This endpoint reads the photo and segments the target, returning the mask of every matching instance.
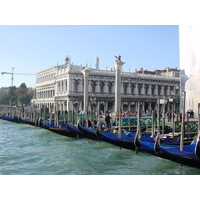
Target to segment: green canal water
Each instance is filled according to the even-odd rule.
[[[160,158],[144,152],[140,152],[136,155],[134,151],[122,149],[106,142],[100,142],[84,139],[74,139],[59,135],[44,129],[23,124],[18,124],[6,121],[0,120],[0,183],[3,199],[60,199],[80,199],[84,198],[89,199],[122,199],[131,198],[154,199],[157,190],[164,191],[174,197],[179,199],[181,194],[185,198],[195,198],[198,185],[197,176],[147,176],[150,175],[200,175],[200,169],[184,166],[171,161]],[[164,195],[161,199],[169,199],[169,195]],[[176,191],[185,190],[180,194]],[[140,176],[126,176],[128,175],[142,175]],[[63,175],[61,176],[48,176],[50,175]],[[38,175],[46,175],[44,176],[36,176]]]
[[[164,159],[157,157],[145,152],[140,152],[136,155],[134,151],[123,149],[108,143],[84,139],[74,139],[59,135],[47,130],[23,124],[18,124],[1,120],[0,121],[0,174],[3,175],[196,175],[200,174],[200,169],[184,166],[180,166],[180,164]]]

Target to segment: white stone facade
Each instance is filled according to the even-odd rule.
[[[185,88],[180,88],[186,91],[186,111],[190,109],[192,109],[193,110],[195,115],[197,116],[198,110],[198,103],[200,103],[200,91],[199,87],[200,81],[200,32],[200,26],[194,25],[183,25],[179,26],[179,38],[180,60],[180,68],[185,71],[186,76],[189,78],[186,82],[185,84]]]
[[[51,108],[55,111],[55,108],[61,111],[73,110],[73,105],[78,105],[78,110],[81,111],[84,109],[84,76],[82,72],[84,68],[88,68],[88,66],[79,66],[71,64],[71,59],[67,57],[64,65],[55,66],[41,71],[36,74],[36,99],[31,100],[39,109],[43,106]],[[142,102],[142,111],[145,112],[148,110],[156,108],[156,103],[158,98],[168,98],[172,97],[171,93],[180,82],[180,79],[174,75],[169,76],[157,74],[146,74],[146,70],[141,73],[135,72],[121,72],[121,106],[122,110],[127,111],[127,110],[136,112],[139,100]],[[91,111],[91,103],[95,97],[96,106],[95,109],[99,109],[103,111],[109,110],[114,111],[115,105],[115,70],[99,70],[99,63],[96,63],[96,68],[89,68],[90,71],[88,77],[88,99],[87,106],[89,111]],[[98,58],[95,62],[99,62]]]

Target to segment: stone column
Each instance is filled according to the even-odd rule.
[[[138,83],[135,83],[134,86],[134,94],[138,95],[139,93],[138,87]]]
[[[108,84],[106,80],[104,87],[104,93],[108,93]]]
[[[87,113],[88,99],[88,76],[90,72],[90,69],[88,68],[84,68],[81,72],[83,73],[84,79],[84,99],[83,104],[84,102],[83,109],[83,113]]]
[[[152,85],[150,83],[148,86],[148,95],[152,95]]]
[[[164,85],[161,86],[161,91],[160,95],[164,95]]]
[[[141,94],[144,95],[145,95],[145,83],[142,83]]]
[[[66,80],[64,80],[63,85],[63,92],[66,92]]]
[[[127,94],[131,94],[131,83],[127,83]]]
[[[167,89],[167,94],[169,97],[170,93],[170,86],[168,84]]]
[[[88,80],[88,84],[87,82],[88,86],[88,92],[92,92],[92,89],[91,80]],[[84,84],[85,85],[85,81]],[[84,86],[84,87],[85,87],[86,86]]]
[[[142,104],[142,113],[145,113],[145,102],[141,102]]]
[[[113,64],[115,68],[115,113],[119,113],[121,104],[121,69],[123,65],[124,63],[125,65],[125,63],[121,61],[121,57],[120,59],[118,58]]]
[[[158,85],[156,84],[154,88],[154,95],[156,95],[157,97],[158,93]]]
[[[97,81],[96,89],[96,93],[99,93],[100,92],[100,88],[99,81]]]

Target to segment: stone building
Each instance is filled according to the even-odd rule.
[[[179,39],[180,61],[180,66],[181,70],[184,70],[183,76],[181,76],[181,90],[185,90],[186,92],[186,100],[185,104],[186,108],[186,111],[194,111],[195,117],[198,117],[198,103],[200,103],[200,90],[199,86],[200,82],[200,33],[200,25],[179,25]]]
[[[8,94],[10,88],[8,87],[1,87],[0,90],[0,95],[7,94]]]
[[[105,70],[101,70],[99,66],[99,58],[95,58],[95,69],[87,66],[79,66],[71,63],[71,58],[67,56],[65,59],[65,64],[52,67],[41,71],[36,74],[36,98],[32,99],[32,103],[39,108],[43,106],[50,108],[59,110],[61,111],[72,110],[75,108],[82,112],[84,104],[84,76],[83,72],[87,67],[88,71],[86,83],[88,81],[87,94],[87,101],[88,112],[92,109],[98,109],[104,112],[107,110],[114,111],[115,101],[115,69]],[[141,69],[139,71],[131,72],[121,72],[121,109],[125,111],[129,111],[136,112],[139,100],[142,105],[142,109],[143,113],[149,110],[156,108],[157,100],[159,98],[174,98],[171,93],[180,85],[179,70],[170,68],[167,68],[163,70],[149,71]],[[169,109],[170,103],[166,109]]]

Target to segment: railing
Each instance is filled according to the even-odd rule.
[[[76,121],[77,119],[77,118],[81,121],[87,120],[86,119],[86,118],[92,121],[96,120],[97,122],[98,120],[98,115],[87,114],[89,115],[87,116],[84,114],[78,114],[78,117],[77,114],[60,114],[58,118],[60,120],[66,120],[70,119],[70,121]],[[133,118],[122,118],[122,127],[129,126],[137,126],[137,121],[138,121],[136,117],[131,117]],[[152,127],[152,118],[143,117],[145,118],[141,118],[141,125],[143,126]],[[118,126],[119,122],[119,118],[116,118],[115,125]],[[164,123],[163,122],[163,118],[160,118],[160,124]],[[105,119],[101,117],[100,117],[101,121]],[[158,123],[156,119],[156,121],[156,126]]]
[[[122,127],[125,126],[137,126],[137,123],[138,119],[136,118],[122,118]],[[144,117],[145,118],[141,118],[141,125],[143,126],[152,127],[152,118]],[[119,118],[116,118],[116,125],[120,124],[119,123]],[[163,122],[163,118],[160,118],[160,124],[164,123]],[[156,119],[156,124],[157,126],[158,122]]]
[[[194,134],[198,132],[198,121],[185,121],[184,134],[190,133],[194,133]],[[179,122],[175,122],[175,132],[181,132],[181,121],[177,121]]]

